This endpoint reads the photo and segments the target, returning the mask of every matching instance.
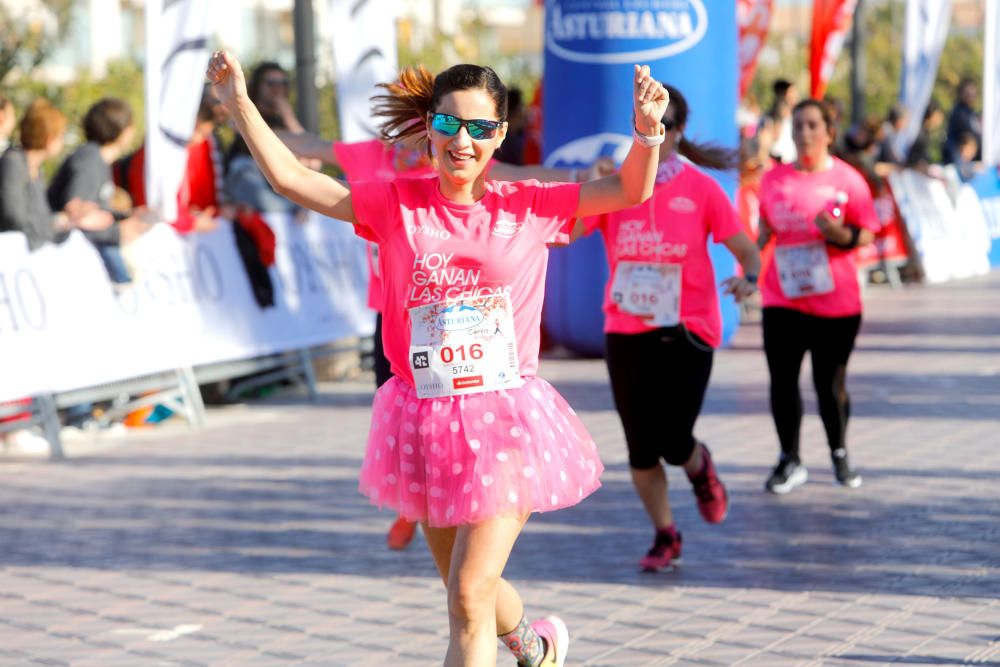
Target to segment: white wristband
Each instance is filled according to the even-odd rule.
[[[646,147],[651,148],[662,144],[665,139],[665,132],[651,136],[640,134],[634,126],[633,129],[633,136],[635,141]]]

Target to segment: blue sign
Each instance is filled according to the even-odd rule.
[[[970,183],[979,197],[983,210],[991,240],[991,247],[989,255],[989,262],[991,267],[1000,267],[1000,168],[992,167],[979,175]]]
[[[738,136],[735,124],[738,90],[736,3],[710,0],[546,0],[546,15],[543,132],[547,166],[583,167],[606,155],[621,163],[631,146],[633,64],[648,64],[656,78],[683,91],[691,110],[685,135],[691,139],[735,148]],[[545,326],[552,339],[582,354],[601,355],[604,346],[602,300],[609,272],[601,239],[595,234],[566,248],[552,250],[546,287]],[[713,245],[711,254],[719,280],[732,274],[736,263],[723,246]],[[738,325],[739,311],[731,298],[721,299],[725,341],[729,339]],[[736,174],[713,174],[732,198],[736,188]]]

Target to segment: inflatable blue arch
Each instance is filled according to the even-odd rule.
[[[690,139],[735,147],[738,137],[735,121],[738,91],[738,66],[735,3],[710,0],[608,0],[546,0],[546,17],[543,128],[547,166],[582,167],[605,155],[623,160],[631,142],[632,64],[650,64],[653,75],[683,91],[692,109],[686,133]],[[601,308],[604,286],[609,274],[601,238],[595,235],[551,252],[543,320],[550,339],[582,355],[603,355],[603,317]],[[712,244],[711,255],[719,281],[733,274],[735,262],[724,246]],[[721,300],[725,342],[729,340],[738,326],[739,310],[730,297]],[[736,191],[736,174],[714,173],[731,198]]]

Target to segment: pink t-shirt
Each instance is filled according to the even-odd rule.
[[[352,203],[358,223],[355,231],[362,237],[379,244],[383,279],[383,344],[394,374],[414,384],[408,357],[410,336],[409,308],[439,302],[509,292],[512,307],[520,371],[525,377],[537,373],[542,308],[548,253],[547,245],[571,231],[579,201],[579,183],[504,182],[488,181],[486,195],[472,206],[453,203],[441,195],[437,178],[398,179],[389,183],[360,183],[352,187]]]
[[[609,333],[636,334],[656,328],[640,317],[621,310],[610,296],[614,275],[620,261],[679,264],[681,268],[680,320],[688,329],[716,348],[721,342],[722,326],[714,271],[708,251],[708,237],[719,243],[742,231],[733,206],[716,181],[696,168],[678,161],[679,171],[664,183],[658,183],[651,198],[640,206],[585,220],[587,232],[600,229],[604,238],[611,275],[604,298],[605,331]]]
[[[434,176],[434,171],[429,165],[415,166],[403,163],[397,164],[397,154],[394,148],[376,139],[367,141],[346,143],[342,142],[334,142],[333,147],[336,160],[350,184],[366,181],[377,181],[388,182],[400,176],[409,177]],[[382,287],[381,274],[378,262],[378,247],[370,246],[367,254],[369,269],[368,307],[378,311],[382,310]]]
[[[778,165],[764,175],[761,185],[761,217],[773,230],[776,247],[819,241],[825,246],[834,285],[833,292],[790,298],[782,290],[774,258],[768,263],[761,282],[762,306],[767,307],[783,307],[822,317],[845,317],[860,314],[862,309],[855,250],[843,250],[825,243],[825,238],[813,222],[815,218],[841,191],[847,195],[844,218],[846,224],[877,232],[880,226],[867,183],[855,169],[837,158],[831,158],[831,168],[817,172],[803,172],[790,165]]]

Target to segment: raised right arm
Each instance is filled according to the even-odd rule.
[[[305,167],[266,124],[248,95],[242,68],[234,56],[223,50],[212,54],[207,72],[215,93],[226,107],[249,148],[254,159],[269,182],[277,193],[300,205],[330,217],[352,223],[356,222],[349,188],[328,176]]]

